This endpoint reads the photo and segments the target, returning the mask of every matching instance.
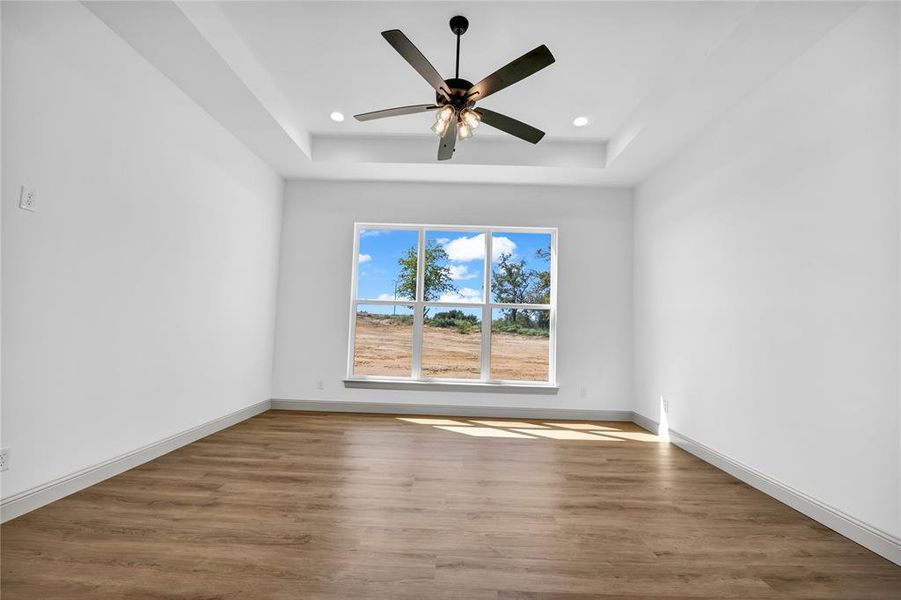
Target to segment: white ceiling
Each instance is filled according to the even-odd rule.
[[[88,3],[89,8],[286,178],[316,178],[484,181],[565,184],[634,184],[809,47],[857,7],[842,3],[672,2],[384,2],[371,0],[364,2],[126,2]],[[351,118],[354,113],[434,101],[434,92],[379,34],[394,27],[403,30],[445,77],[453,76],[454,40],[446,22],[457,13],[470,19],[470,28],[462,39],[461,76],[474,82],[543,42],[552,50],[557,63],[485,100],[483,106],[530,123],[548,133],[538,148],[483,125],[473,140],[460,144],[452,164],[435,162],[437,140],[428,130],[434,116],[419,114],[361,123]],[[591,122],[586,128],[574,128],[571,119],[584,114]],[[342,124],[331,121],[328,115],[337,109],[348,117]]]
[[[523,120],[547,132],[548,137],[607,139],[614,133],[662,74],[675,63],[693,58],[690,54],[704,51],[690,41],[704,35],[724,36],[746,8],[739,3],[705,6],[698,4],[594,3],[428,2],[316,2],[301,3],[223,2],[222,10],[254,53],[305,117],[312,133],[354,133],[423,134],[435,118],[427,113],[360,124],[352,119],[339,124],[328,119],[334,109],[349,115],[394,106],[434,102],[435,93],[380,35],[383,30],[399,28],[414,42],[445,78],[454,76],[454,39],[447,22],[457,13],[470,19],[470,29],[461,40],[461,76],[474,83],[503,65],[544,42],[558,61],[539,73],[485,100],[484,106]],[[587,115],[592,123],[582,129],[572,126],[574,116]]]

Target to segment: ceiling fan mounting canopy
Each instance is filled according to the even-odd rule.
[[[459,36],[465,34],[468,28],[469,24],[467,17],[462,16],[458,15],[451,18],[449,24],[451,30],[454,34]]]
[[[438,160],[449,160],[453,155],[457,138],[466,139],[472,136],[473,129],[481,122],[534,144],[542,139],[544,132],[510,117],[482,108],[475,108],[475,104],[492,94],[516,83],[553,63],[555,59],[547,47],[542,45],[514,60],[475,84],[459,76],[460,52],[460,38],[468,30],[469,22],[465,17],[458,15],[450,19],[449,26],[456,39],[456,51],[455,74],[453,78],[444,79],[413,43],[399,30],[382,31],[382,36],[430,85],[436,92],[435,104],[411,105],[359,114],[354,116],[359,122],[376,119],[437,110],[438,114],[433,129],[440,137]]]

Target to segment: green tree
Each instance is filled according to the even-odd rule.
[[[448,256],[443,246],[434,240],[429,240],[426,245],[425,252],[424,291],[423,298],[427,301],[436,301],[445,293],[456,292],[457,288],[452,284],[451,269],[448,263]],[[398,298],[416,298],[417,262],[417,251],[415,247],[411,247],[397,260],[401,268],[397,289]]]
[[[529,303],[536,276],[535,271],[527,269],[525,259],[514,260],[512,253],[502,253],[498,259],[492,273],[491,289],[495,302],[516,304]],[[519,309],[512,308],[503,310],[504,316],[508,321],[516,323],[519,313]]]
[[[541,304],[550,304],[551,280],[551,276],[549,267],[550,257],[550,251],[540,248],[535,251],[536,258],[545,262],[549,265],[545,270],[535,270],[535,282],[531,292],[532,299],[530,303]],[[539,328],[545,329],[549,329],[549,311],[538,311],[537,322]]]

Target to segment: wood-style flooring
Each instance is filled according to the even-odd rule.
[[[630,423],[561,423],[460,418],[403,420],[395,416],[270,411],[2,525],[2,600],[93,599],[398,599],[585,600],[593,598],[829,598],[847,600],[901,598],[901,567],[897,566]]]

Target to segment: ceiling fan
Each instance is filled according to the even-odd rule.
[[[400,30],[383,31],[382,35],[388,42],[436,91],[436,103],[405,106],[354,115],[358,121],[364,121],[437,110],[436,120],[432,129],[440,138],[437,160],[447,160],[453,157],[457,138],[464,140],[472,137],[474,128],[481,122],[536,145],[545,135],[543,131],[510,117],[474,105],[490,95],[518,82],[555,62],[553,55],[545,45],[541,45],[504,66],[475,84],[459,77],[460,38],[468,29],[468,20],[462,16],[455,16],[450,21],[450,29],[456,36],[456,70],[454,78],[443,79],[430,62]]]

